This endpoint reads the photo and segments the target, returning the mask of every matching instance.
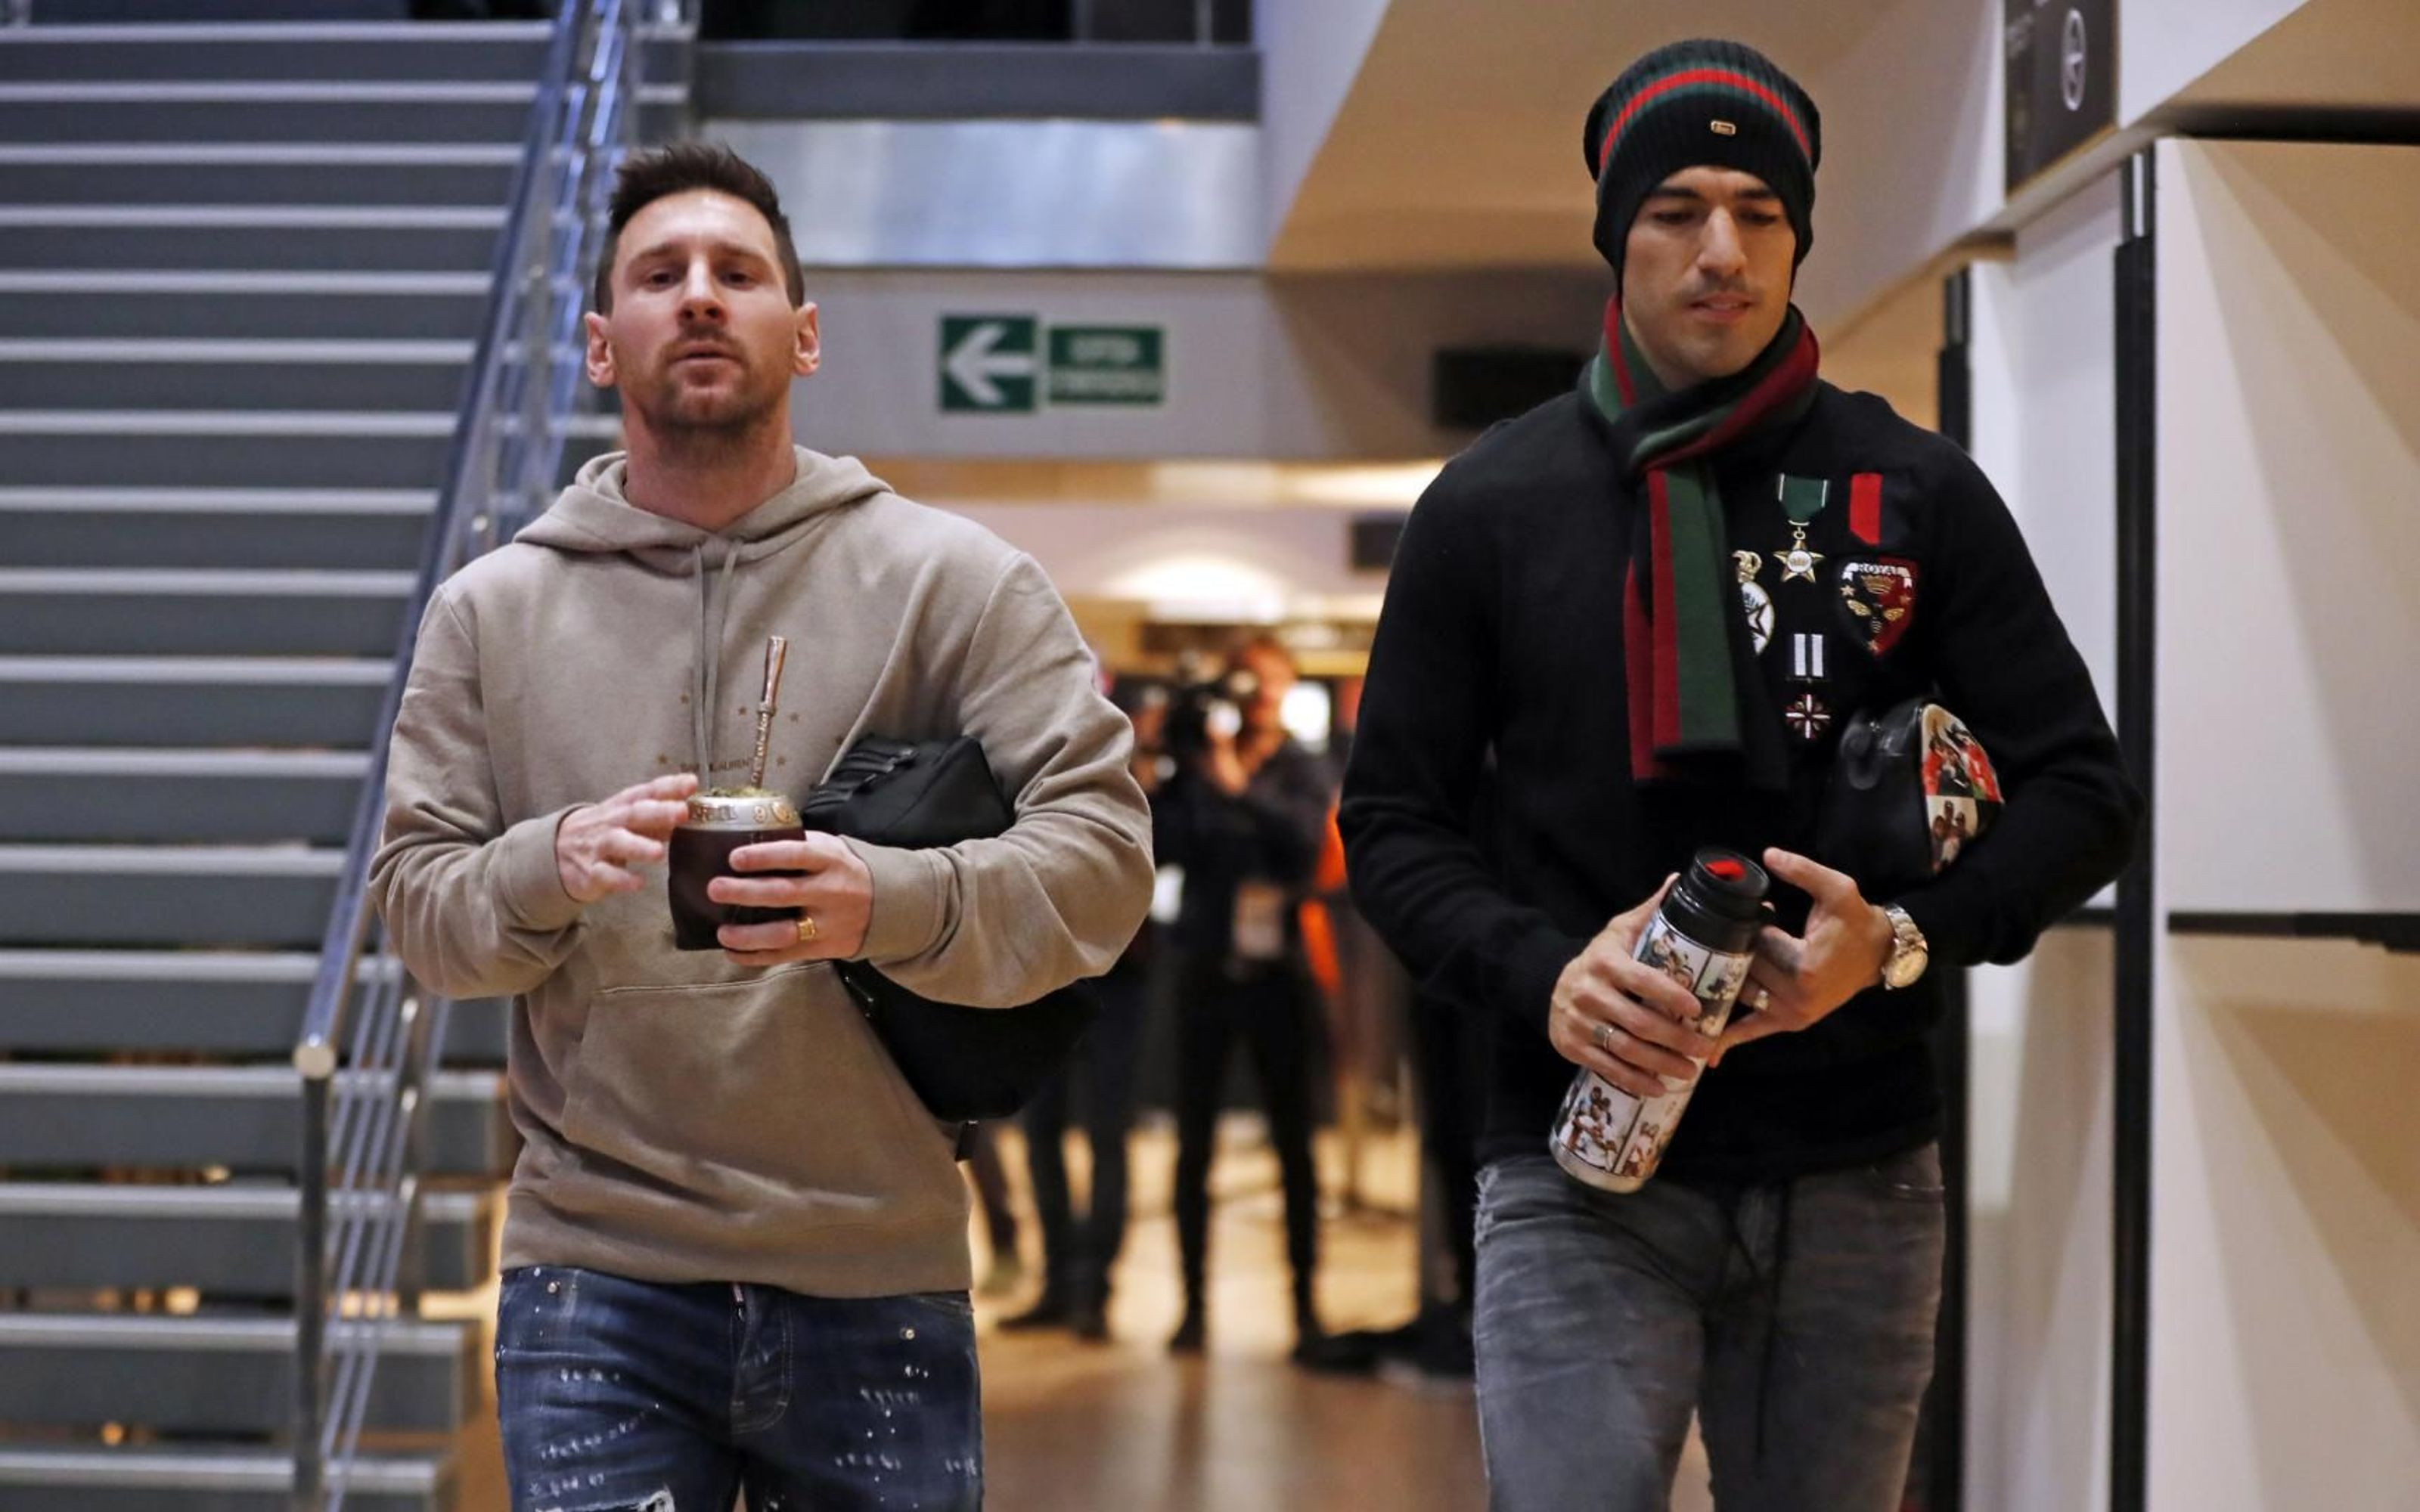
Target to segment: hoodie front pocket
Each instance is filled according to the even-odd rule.
[[[884,1222],[956,1195],[947,1138],[907,1087],[828,966],[806,964],[761,977],[722,983],[607,989],[593,998],[571,1075],[562,1128],[568,1142],[737,1215],[804,1203],[828,1209],[828,1222]],[[936,1166],[953,1178],[942,1191],[932,1191]]]

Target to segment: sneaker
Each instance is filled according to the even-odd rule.
[[[1002,1319],[999,1326],[1002,1332],[1030,1332],[1063,1326],[1070,1321],[1071,1310],[1062,1299],[1047,1289],[1028,1310]]]
[[[1373,1341],[1380,1336],[1368,1331],[1355,1331],[1332,1335],[1300,1335],[1289,1357],[1294,1365],[1322,1374],[1364,1376],[1373,1372],[1380,1357]]]
[[[1171,1354],[1201,1354],[1205,1350],[1206,1330],[1203,1317],[1200,1310],[1188,1307],[1178,1329],[1169,1341],[1168,1350]]]

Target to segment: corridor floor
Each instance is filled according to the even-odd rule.
[[[1001,1333],[998,1321],[1030,1301],[1036,1245],[1014,1134],[1005,1151],[1024,1225],[1026,1283],[1008,1295],[977,1297],[985,1408],[986,1509],[996,1512],[1470,1512],[1486,1504],[1476,1420],[1468,1385],[1407,1378],[1340,1379],[1311,1375],[1286,1363],[1291,1335],[1275,1163],[1248,1119],[1226,1128],[1214,1182],[1209,1350],[1202,1357],[1171,1358],[1163,1347],[1180,1314],[1173,1227],[1167,1196],[1174,1142],[1163,1127],[1140,1130],[1133,1145],[1134,1221],[1119,1265],[1108,1343],[1084,1344],[1063,1333]],[[1344,1202],[1344,1152],[1331,1134],[1319,1151],[1329,1206],[1322,1235],[1321,1309],[1330,1329],[1393,1325],[1410,1316],[1415,1295],[1413,1158],[1408,1137],[1373,1139],[1359,1161],[1358,1201]],[[501,1512],[505,1505],[490,1402],[461,1444],[465,1512]],[[1675,1512],[1707,1512],[1702,1462],[1693,1443],[1673,1504]],[[465,1308],[492,1309],[493,1288],[464,1300]],[[986,1258],[978,1223],[974,1243],[979,1276]],[[1080,1149],[1070,1152],[1081,1190]]]

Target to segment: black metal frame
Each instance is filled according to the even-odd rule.
[[[2329,913],[2310,912],[2170,911],[2166,930],[2173,934],[2275,938],[2333,939],[2377,946],[2397,953],[2420,952],[2420,913],[2387,911]]]
[[[2147,816],[2138,852],[2118,885],[2114,974],[2112,1381],[2109,1496],[2110,1512],[2143,1512],[2147,1495],[2151,1199],[2153,962],[2157,942],[2153,856],[2157,603],[2155,147],[2131,157],[2120,169],[2121,239],[2114,257],[2117,490],[2117,730],[2129,776],[2144,795]]]
[[[1941,986],[1945,1010],[1932,1046],[1943,1107],[1940,1149],[1947,1225],[1944,1253],[1941,1299],[1936,1320],[1934,1370],[1924,1409],[1926,1458],[1923,1512],[1958,1512],[1962,1505],[1966,1392],[1971,1137],[1971,1019],[1966,973],[1947,972]],[[1936,363],[1937,430],[1962,449],[1971,451],[1973,437],[1971,270],[1962,267],[1943,283],[1943,338]]]

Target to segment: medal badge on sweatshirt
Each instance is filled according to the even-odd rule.
[[[1762,564],[1761,555],[1751,550],[1734,550],[1734,557],[1744,612],[1749,628],[1755,652],[1761,655],[1770,642],[1776,627],[1776,609],[1770,594],[1756,579]]]
[[[1818,585],[1817,570],[1825,555],[1807,548],[1807,529],[1828,501],[1829,481],[1777,474],[1775,492],[1793,533],[1790,545],[1776,557],[1782,568],[1781,582],[1803,581],[1812,586]]]
[[[1852,559],[1839,567],[1837,580],[1843,611],[1855,641],[1877,656],[1888,653],[1913,624],[1918,577],[1916,563],[1896,557]]]

